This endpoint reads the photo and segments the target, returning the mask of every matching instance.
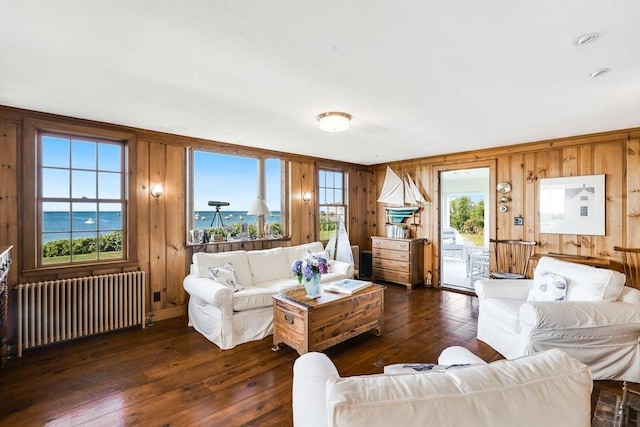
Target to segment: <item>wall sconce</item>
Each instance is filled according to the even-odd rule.
[[[163,188],[162,184],[154,184],[150,189],[150,193],[157,201],[159,198],[163,193]]]
[[[309,192],[304,192],[302,195],[302,200],[305,204],[309,204],[312,198],[312,194]]]

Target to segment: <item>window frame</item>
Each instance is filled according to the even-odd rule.
[[[280,194],[280,229],[283,240],[290,238],[289,214],[286,208],[289,204],[289,193],[285,185],[287,181],[289,166],[289,162],[282,158],[268,155],[262,156],[258,156],[246,154],[230,153],[200,146],[192,147],[186,147],[187,171],[187,177],[185,185],[185,199],[186,205],[185,228],[186,233],[185,238],[186,246],[199,245],[203,243],[195,243],[191,241],[190,231],[194,230],[194,215],[196,211],[194,206],[194,202],[195,160],[195,151],[210,153],[216,155],[238,157],[256,160],[260,158],[267,160],[276,160],[280,162],[281,166],[280,175],[281,179]],[[229,241],[224,240],[219,242],[210,242],[210,244],[227,243]],[[257,194],[257,181],[256,187],[253,191],[252,195]],[[249,239],[249,241],[258,241],[261,239]]]
[[[323,239],[321,228],[321,224],[323,215],[322,210],[324,208],[331,208],[342,207],[344,214],[344,218],[343,218],[346,231],[349,232],[347,219],[349,215],[348,185],[349,177],[347,170],[333,167],[325,167],[319,166],[317,172],[317,180],[316,190],[318,195],[317,204],[317,218],[318,218],[316,226],[318,231],[317,235],[319,241],[326,242],[330,239],[330,235]],[[336,187],[322,186],[326,183],[321,183],[321,176],[322,172],[340,173],[342,176],[342,203],[332,203],[334,204],[321,203],[323,191],[323,189],[331,188],[335,193]],[[339,221],[334,224],[338,225]]]
[[[131,172],[135,170],[137,145],[135,134],[103,127],[83,125],[42,119],[26,119],[24,125],[22,159],[25,171],[22,175],[22,186],[23,190],[20,194],[20,204],[23,208],[22,219],[23,226],[20,232],[23,244],[21,249],[23,273],[36,276],[59,271],[71,272],[90,269],[115,268],[137,265],[137,248],[136,203],[131,202],[136,193],[136,175]],[[122,193],[122,258],[115,259],[79,261],[66,263],[46,264],[42,263],[42,201],[40,183],[41,167],[39,135],[43,133],[57,134],[66,137],[123,144],[123,160],[121,176],[125,182],[121,182]],[[70,193],[69,203],[73,200]]]

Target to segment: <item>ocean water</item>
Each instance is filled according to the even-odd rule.
[[[122,218],[120,212],[100,212],[99,218],[96,212],[74,212],[70,214],[69,212],[59,212],[45,211],[43,214],[43,222],[42,226],[43,234],[43,244],[53,240],[68,239],[70,230],[73,228],[74,232],[71,237],[74,239],[84,237],[94,237],[97,233],[101,235],[111,234],[115,231],[122,230]]]
[[[118,230],[122,230],[122,217],[120,212],[100,212],[99,218],[96,212],[73,212],[70,219],[70,212],[49,212],[43,212],[43,243],[56,240],[69,238],[70,229],[74,230],[72,238],[93,237],[97,233],[102,235],[110,234]],[[230,225],[241,221],[240,216],[248,224],[255,224],[256,217],[252,215],[246,215],[246,211],[224,211],[220,210],[223,225]],[[198,211],[194,224],[194,229],[206,229],[210,228],[215,211]],[[280,211],[274,211],[271,216],[265,218],[271,224],[280,223]],[[220,222],[217,214],[213,226],[218,227]]]
[[[256,216],[252,215],[247,215],[247,211],[225,211],[221,210],[219,216],[215,214],[215,210],[210,211],[198,211],[194,212],[194,229],[206,229],[220,226],[220,218],[225,226],[231,225],[242,221],[248,224],[255,224],[256,220]],[[265,218],[265,219],[269,224],[280,223],[280,211],[272,211],[272,215]]]

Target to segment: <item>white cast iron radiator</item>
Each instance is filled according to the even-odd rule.
[[[138,325],[145,327],[145,273],[141,271],[129,272],[16,285],[18,293],[18,356],[22,357],[22,350],[122,328]]]

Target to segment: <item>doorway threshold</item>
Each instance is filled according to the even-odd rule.
[[[450,284],[443,284],[439,287],[444,290],[448,290],[467,294],[476,296],[475,289],[470,287],[465,286],[461,286]]]

